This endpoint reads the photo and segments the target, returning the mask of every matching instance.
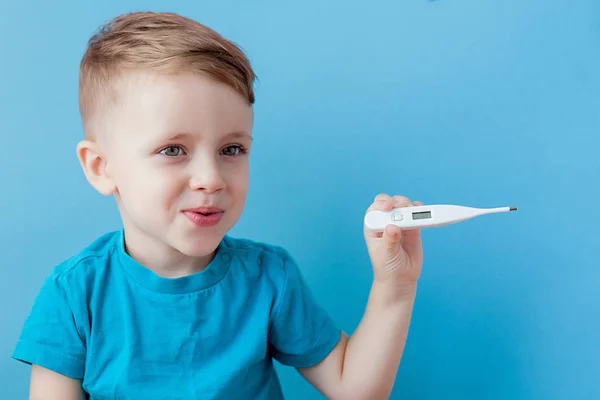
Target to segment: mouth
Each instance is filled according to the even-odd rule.
[[[187,218],[191,222],[198,227],[208,227],[217,225],[222,219],[224,212],[224,210],[217,207],[197,207],[199,208],[187,209],[182,212]]]
[[[198,208],[193,208],[184,210],[184,212],[191,212],[206,216],[213,215],[211,214],[223,213],[224,211],[223,209],[216,207],[196,207]]]

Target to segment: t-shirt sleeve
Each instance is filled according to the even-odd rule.
[[[299,368],[310,367],[322,361],[334,348],[340,339],[342,332],[323,308],[317,302],[314,296],[304,279],[295,261],[287,251],[283,250],[284,278],[274,308],[274,316],[272,320],[269,337],[269,341],[273,351],[273,357],[282,364]]]
[[[29,364],[35,364],[74,379],[82,379],[84,374],[85,354],[85,344],[78,332],[68,296],[69,292],[60,276],[51,273],[45,280],[35,299],[31,310],[23,326],[20,336],[11,358]]]

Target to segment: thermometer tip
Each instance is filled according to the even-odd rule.
[[[514,207],[510,207],[510,211],[516,211],[517,209],[517,208],[515,205]]]

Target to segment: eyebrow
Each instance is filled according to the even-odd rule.
[[[226,135],[225,134],[225,138],[248,138],[249,140],[253,140],[253,137],[249,134],[245,132],[241,131],[235,131]]]
[[[252,141],[253,137],[249,134],[243,131],[235,131],[223,136],[224,139],[231,138],[246,138]],[[192,136],[192,134],[183,132],[182,132],[172,135],[165,139],[169,141],[183,139],[187,137]]]

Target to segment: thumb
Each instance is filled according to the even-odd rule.
[[[382,242],[384,248],[387,252],[391,252],[397,249],[397,247],[400,242],[402,238],[402,231],[397,225],[390,224],[385,227],[382,237]]]

